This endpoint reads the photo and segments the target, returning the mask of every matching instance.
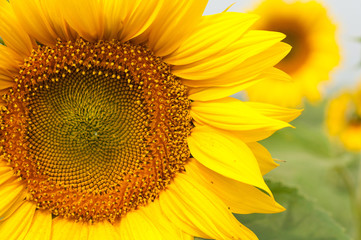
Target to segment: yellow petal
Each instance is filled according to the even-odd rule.
[[[102,39],[104,35],[105,31],[104,22],[105,22],[104,11],[102,1],[96,0],[75,0],[77,1],[69,0],[63,0],[59,6],[61,7],[60,11],[64,12],[64,18],[67,23],[82,37],[88,41],[96,41]]]
[[[139,0],[131,1],[126,1],[111,0],[107,1],[104,1],[104,13],[106,18],[106,22],[105,26],[106,30],[104,39],[120,39],[123,41],[127,41],[136,37],[143,33],[151,24],[157,16],[162,5],[163,5],[163,1],[154,1],[156,0],[144,1]]]
[[[2,222],[0,222],[0,227],[1,237],[2,239],[11,240],[16,240],[23,239],[31,226],[33,217],[34,217],[36,206],[35,204],[28,201],[24,201],[24,202],[11,216],[11,217]]]
[[[210,78],[206,80],[191,80],[183,79],[183,83],[187,84],[187,86],[196,87],[200,87],[221,86],[223,87],[236,85],[244,81],[248,81],[253,78],[257,79],[258,76],[266,76],[270,78],[274,77],[281,78],[286,81],[290,81],[292,80],[289,75],[273,67],[275,65],[285,57],[291,48],[289,45],[282,42],[279,42],[270,48],[254,56],[249,58],[238,65],[230,71],[225,73],[221,76]],[[242,80],[236,79],[238,78],[242,78]]]
[[[112,224],[107,221],[101,221],[103,222],[94,223],[93,225],[89,225],[89,235],[87,239],[90,240],[97,240],[101,239],[112,240],[116,240],[120,239],[120,236],[118,232]]]
[[[120,239],[139,240],[166,240],[166,238],[163,238],[161,231],[155,225],[152,221],[156,221],[156,216],[152,216],[152,218],[148,218],[142,210],[137,210],[128,213],[125,218],[121,219],[120,226]]]
[[[201,18],[203,12],[207,4],[208,0],[190,0],[186,1],[180,0],[174,0],[172,1],[166,1],[157,17],[153,23],[149,32],[149,46],[157,56],[165,56],[171,53],[177,49],[185,38],[191,33],[195,26],[197,26]]]
[[[253,109],[243,102],[237,99],[231,98],[230,97],[213,101],[203,102],[192,102],[191,109],[191,116],[196,121],[214,127],[227,130],[238,131],[251,131],[256,130],[273,131],[290,126],[288,123],[265,116]]]
[[[21,24],[15,15],[12,6],[5,0],[0,0],[0,35],[4,41],[7,47],[14,51],[14,58],[20,62],[23,62],[24,58],[28,57],[31,53],[32,50],[35,43],[24,30]]]
[[[7,175],[2,175],[1,177],[2,183],[0,186],[0,215],[2,218],[1,217],[0,221],[3,221],[10,217],[11,218],[16,209],[23,203],[27,192],[25,188],[23,183],[11,175],[10,180]]]
[[[204,185],[220,198],[229,208],[233,212],[242,214],[259,213],[274,213],[283,211],[285,209],[277,203],[272,196],[266,194],[255,187],[231,179],[223,176],[213,171],[199,163],[196,159],[192,159],[185,167],[186,167],[187,174],[191,175],[198,183]]]
[[[159,201],[161,207],[163,211],[173,222],[175,224],[189,234],[197,236],[215,239],[223,239],[227,240],[234,239],[257,239],[257,237],[249,230],[237,221],[228,209],[226,205],[215,195],[210,190],[194,181],[192,177],[186,174],[178,174],[168,189],[160,194]],[[197,233],[203,233],[200,235]]]
[[[54,220],[53,218],[51,238],[53,240],[62,240],[66,239],[79,240],[88,239],[89,233],[89,227],[87,223],[79,222],[75,222],[75,220],[60,217],[56,217]]]
[[[0,90],[2,90],[10,88],[13,86],[14,86],[14,82],[10,81],[13,79],[11,78],[7,77],[9,76],[2,75],[0,72]]]
[[[33,239],[40,240],[49,240],[51,235],[52,216],[50,212],[45,210],[36,210],[35,213],[32,223],[29,230],[26,235],[25,239],[23,240],[35,240]]]
[[[281,107],[271,104],[256,102],[245,102],[245,104],[256,110],[263,115],[271,118],[276,119],[287,122],[289,122],[293,120],[299,116],[301,114],[302,110]]]
[[[19,180],[15,177],[14,172],[10,166],[4,161],[0,157],[0,188],[7,183],[19,182]]]
[[[63,11],[59,11],[59,1],[57,0],[43,0],[42,3],[43,8],[50,24],[52,28],[52,30],[48,32],[54,31],[56,36],[62,40],[65,41],[73,41],[78,38],[78,35],[75,30],[71,28],[67,22],[66,23]],[[49,38],[50,40],[49,36],[46,38]]]
[[[9,48],[5,46],[0,44],[0,71],[3,73],[7,72],[8,74],[7,76],[12,78],[15,75],[19,73],[19,65],[15,60],[11,53],[10,49]]]
[[[263,81],[270,78],[266,70],[271,68],[281,60],[290,50],[290,46],[283,43],[277,43],[272,47],[261,53],[249,58],[231,70],[218,77],[213,77],[206,80],[183,80],[182,83],[190,87],[190,98],[193,100],[207,101],[226,97],[245,89],[255,84],[260,81]]]
[[[260,144],[256,142],[252,142],[254,143],[247,143],[247,145],[252,151],[258,162],[262,175],[264,175],[270,171],[280,165],[276,163],[275,162],[271,155],[265,147],[264,147]]]
[[[18,19],[20,24],[24,27],[25,31],[31,36],[37,40],[37,41],[47,45],[56,43],[57,36],[53,29],[49,20],[49,16],[47,14],[46,10],[44,11],[44,7],[41,0],[12,0],[11,5],[13,6],[14,12]]]
[[[172,73],[184,79],[195,80],[204,80],[220,76],[230,71],[249,58],[263,52],[282,40],[285,36],[282,34],[277,32],[257,31],[249,31],[242,36],[239,40],[232,43],[231,45],[224,48],[216,54],[199,61],[184,65],[177,65],[172,68]]]
[[[213,15],[203,16],[200,23],[189,37],[185,39],[178,49],[170,55],[165,57],[163,61],[173,65],[183,65],[192,63],[212,56],[239,39],[250,26],[258,19],[257,15],[237,13],[235,12],[228,12]]]
[[[148,29],[150,26],[159,15],[160,10],[164,3],[164,0],[152,0],[146,1],[138,0],[138,4],[136,6],[135,10],[130,13],[124,20],[124,24],[120,38],[124,41],[127,41],[134,38],[138,36]]]
[[[265,184],[256,159],[252,152],[244,142],[234,137],[212,129],[206,126],[195,127],[188,139],[188,145],[192,155],[194,157],[201,163],[208,168],[227,177],[247,184],[252,185],[264,190],[272,196],[272,194],[267,185]]]
[[[150,220],[159,231],[162,236],[162,239],[166,240],[171,239],[188,239],[189,235],[183,232],[172,223],[172,221],[167,218],[163,213],[159,204],[159,200],[158,199],[153,202],[149,204],[145,207],[139,210],[140,211],[142,212],[143,216]]]

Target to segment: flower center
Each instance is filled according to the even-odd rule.
[[[58,42],[55,47],[43,46],[33,52],[22,68],[14,86],[3,98],[6,103],[1,116],[1,143],[3,155],[11,164],[15,172],[26,181],[32,200],[36,202],[39,209],[48,209],[55,215],[90,221],[106,220],[113,221],[138,207],[146,204],[158,197],[159,193],[166,188],[178,172],[182,172],[190,154],[186,140],[191,131],[190,104],[185,88],[175,76],[170,73],[169,66],[153,55],[146,47],[114,41],[92,43],[79,40],[75,42]]]
[[[275,19],[267,25],[266,29],[270,30],[284,33],[287,37],[282,41],[289,44],[292,48],[290,52],[276,67],[290,74],[294,73],[301,69],[305,63],[309,60],[311,51],[311,45],[307,36],[307,30],[305,30],[303,24],[302,24],[296,20],[286,19]]]

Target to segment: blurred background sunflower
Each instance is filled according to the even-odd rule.
[[[288,2],[284,0],[267,0],[262,2],[257,6],[251,12],[262,16],[261,20],[254,25],[254,28],[283,32],[287,36],[283,41],[291,45],[293,50],[276,66],[289,74],[293,80],[289,81],[285,81],[281,79],[268,79],[253,86],[247,90],[248,95],[251,100],[262,101],[279,104],[285,106],[300,106],[303,98],[313,102],[320,100],[321,95],[320,82],[330,79],[331,71],[339,64],[340,56],[340,50],[337,42],[336,27],[334,21],[328,13],[326,7],[316,1],[292,1]],[[268,90],[272,87],[272,91]]]

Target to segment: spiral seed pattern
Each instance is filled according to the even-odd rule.
[[[15,80],[16,84],[3,98],[5,105],[1,110],[1,150],[3,155],[11,164],[16,174],[24,180],[30,193],[30,200],[36,202],[39,209],[49,209],[53,215],[93,222],[104,220],[115,221],[129,212],[154,200],[171,182],[178,172],[182,172],[190,154],[186,140],[191,130],[190,103],[186,89],[170,71],[169,66],[156,57],[144,46],[114,41],[91,43],[80,39],[74,42],[59,42],[54,46],[40,46],[27,60]]]

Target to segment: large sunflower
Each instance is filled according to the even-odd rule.
[[[271,78],[261,82],[248,89],[248,94],[251,100],[266,102],[286,106],[296,106],[300,105],[304,97],[313,102],[320,100],[320,82],[328,80],[330,72],[339,62],[340,55],[338,45],[336,41],[336,28],[328,15],[326,8],[316,1],[298,1],[286,2],[283,0],[265,0],[252,11],[263,17],[256,23],[255,28],[282,32],[287,36],[284,41],[292,46],[291,52],[276,66],[291,76],[294,81],[282,79]]]
[[[326,125],[330,136],[335,137],[339,140],[346,149],[353,151],[361,151],[361,91],[360,86],[357,91],[351,92],[344,92],[330,101],[327,109],[326,116]]]
[[[257,143],[279,129],[289,126],[288,122],[297,116],[300,112],[265,104],[244,102],[228,97],[258,81],[281,73],[272,67],[290,51],[288,45],[279,42],[285,35],[274,32],[247,30],[258,19],[253,15],[227,12],[209,16],[202,16],[207,0],[174,1],[66,0],[62,1],[48,0],[0,0],[0,35],[6,44],[0,46],[1,107],[0,230],[2,239],[190,239],[194,236],[221,239],[256,239],[255,235],[235,219],[232,213],[270,213],[284,210],[275,201],[262,176],[276,166],[267,150]]]

